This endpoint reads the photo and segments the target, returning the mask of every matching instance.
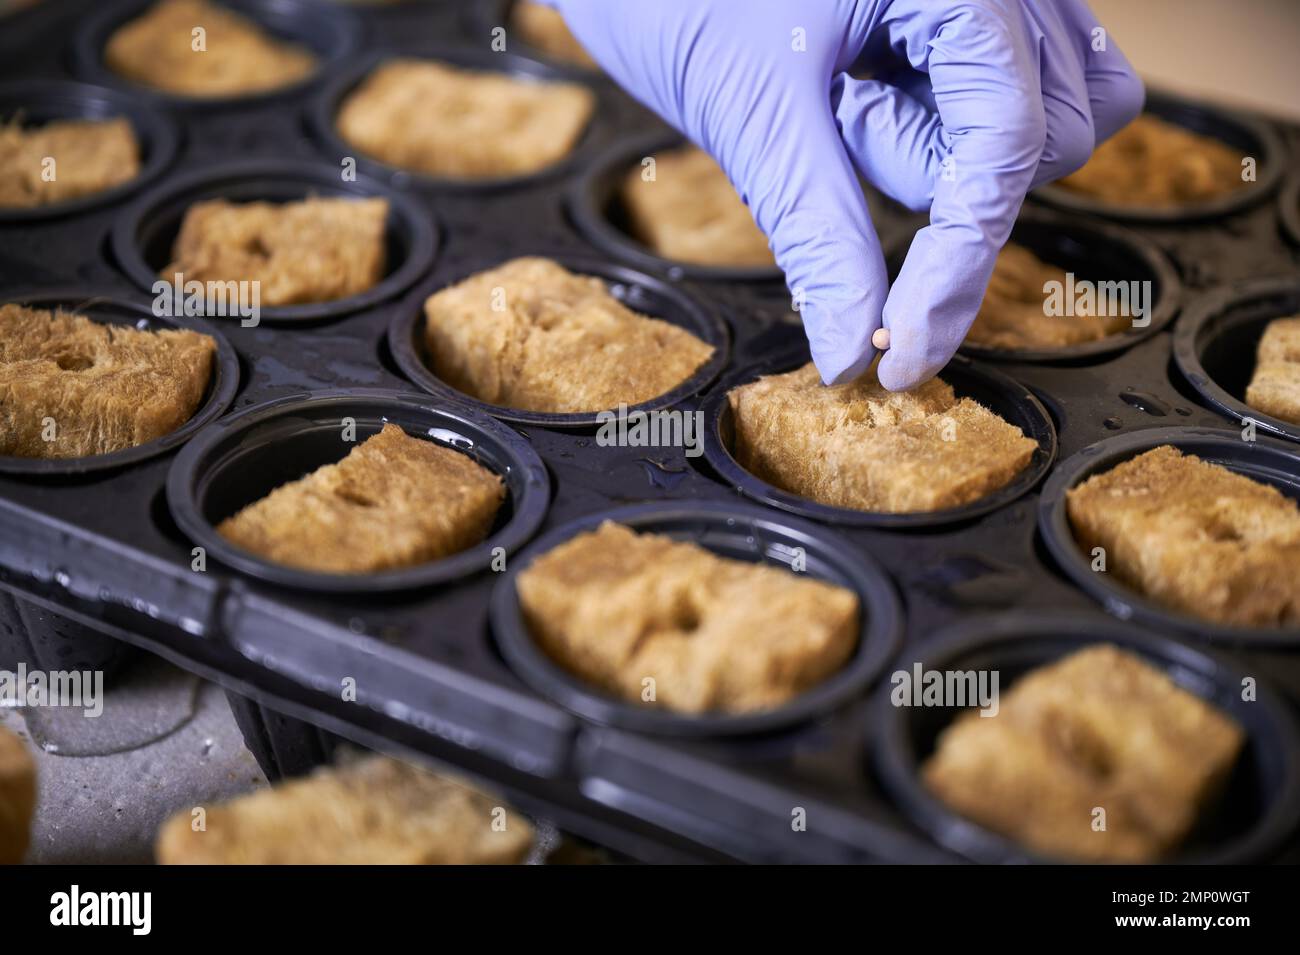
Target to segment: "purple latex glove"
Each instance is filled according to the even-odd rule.
[[[956,350],[977,313],[998,251],[1006,241],[1027,190],[1081,167],[1095,147],[1141,112],[1143,85],[1082,0],[553,0],[571,29],[612,78],[717,159],[767,235],[791,290],[804,301],[802,316],[815,362],[826,384],[849,380],[868,368],[875,355],[871,335],[884,324],[891,343],[878,368],[881,384],[895,390],[913,387],[940,371]],[[916,211],[930,208],[930,225],[919,231],[892,289],[855,170],[882,192]],[[868,70],[871,80],[852,79],[849,68]]]

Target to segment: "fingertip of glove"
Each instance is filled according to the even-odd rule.
[[[925,367],[920,368],[900,358],[899,354],[891,350],[883,356],[877,368],[877,377],[882,387],[891,392],[898,392],[911,390],[935,375],[941,369]]]
[[[842,352],[829,355],[813,355],[814,362],[825,386],[835,385],[854,380],[869,368],[877,351],[869,345],[866,352],[855,360],[845,362],[846,357]]]

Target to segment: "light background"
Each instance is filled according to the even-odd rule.
[[[1252,107],[1282,117],[1300,120],[1300,0],[1090,0],[1091,9],[1147,83],[1175,92],[1228,104]]]

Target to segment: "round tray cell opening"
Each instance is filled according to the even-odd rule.
[[[1141,342],[1166,327],[1178,312],[1182,295],[1181,283],[1171,261],[1154,243],[1135,232],[1110,223],[1083,220],[1049,210],[1023,208],[1008,241],[1023,246],[1040,259],[1067,272],[1061,291],[1062,305],[1071,306],[1087,285],[1095,300],[1103,297],[1118,314],[1134,313],[1140,304],[1144,315],[1134,315],[1131,326],[1100,339],[1048,348],[1002,349],[968,340],[960,348],[961,353],[974,358],[996,361],[1070,363],[1107,357]],[[887,265],[892,283],[901,269],[912,239],[909,235],[887,253]],[[1058,318],[1063,322],[1072,321],[1068,314]]]
[[[30,293],[18,292],[5,295],[5,302],[42,310],[74,312],[99,324],[120,326],[154,332],[177,329],[189,329],[212,337],[217,345],[208,382],[203,395],[190,418],[173,431],[147,442],[105,454],[75,458],[34,458],[0,457],[0,473],[46,475],[100,472],[137,463],[180,447],[208,423],[216,419],[230,407],[238,390],[241,378],[239,356],[218,328],[203,321],[189,318],[166,318],[155,316],[147,306],[80,288],[67,289],[48,289]]]
[[[807,345],[749,367],[716,386],[704,401],[705,435],[704,458],[720,478],[746,496],[776,508],[834,525],[917,529],[966,522],[1011,503],[1032,489],[1044,476],[1055,459],[1057,444],[1056,429],[1046,409],[1028,389],[1004,374],[956,356],[938,376],[952,387],[957,398],[970,398],[1018,428],[1039,445],[1027,466],[1005,485],[980,498],[957,507],[925,512],[869,512],[823,504],[774,486],[747,471],[734,456],[734,423],[728,392],[759,377],[791,371],[808,362]]]
[[[74,82],[39,80],[24,80],[0,84],[0,125],[17,122],[25,128],[39,127],[53,122],[74,120],[103,121],[124,117],[130,124],[139,149],[139,172],[129,180],[102,190],[55,203],[32,207],[0,206],[0,223],[32,221],[88,211],[122,199],[162,175],[174,159],[179,139],[175,123],[169,116],[117,90]]]
[[[384,422],[376,418],[356,420],[354,442],[342,440],[340,421],[303,422],[285,418],[284,427],[261,432],[256,445],[243,454],[234,453],[223,459],[219,467],[200,486],[202,515],[214,527],[246,506],[263,498],[280,486],[298,480],[323,466],[337,463],[350,452],[382,429]],[[413,429],[404,428],[410,435],[458,450],[464,439],[453,433],[423,434]],[[489,536],[510,522],[513,516],[513,499],[507,492]],[[500,463],[480,455],[470,454],[477,462],[499,473]]]
[[[998,672],[1000,693],[1006,694],[1023,675],[1091,645],[1109,643],[1142,658],[1144,662],[1166,673],[1177,685],[1234,718],[1247,734],[1245,744],[1219,799],[1168,862],[1241,862],[1258,860],[1278,845],[1298,815],[1294,796],[1300,783],[1294,724],[1269,688],[1262,688],[1258,702],[1242,701],[1240,678],[1206,653],[1103,617],[1015,614],[958,623],[936,637],[934,645],[919,654],[927,670]],[[872,716],[877,742],[876,762],[884,783],[906,813],[942,844],[977,862],[992,863],[1052,861],[957,814],[922,785],[920,767],[935,752],[939,735],[962,711],[956,707],[894,707],[883,694]]]
[[[633,505],[581,518],[551,531],[527,549],[494,588],[490,612],[496,641],[509,665],[533,688],[588,720],[640,732],[681,737],[728,736],[779,732],[823,715],[860,696],[879,673],[896,648],[901,626],[899,605],[891,583],[873,559],[824,529],[790,517],[767,514],[749,505],[723,504],[656,503]],[[536,643],[525,622],[517,593],[517,575],[539,557],[579,534],[596,529],[605,520],[615,521],[638,532],[660,534],[697,545],[728,559],[790,568],[797,558],[807,576],[849,589],[859,597],[859,627],[857,649],[841,669],[778,708],[756,712],[690,714],[640,705],[609,695],[555,661]]]
[[[1246,404],[1247,389],[1256,370],[1258,345],[1269,323],[1277,319],[1300,316],[1300,283],[1289,279],[1251,282],[1209,295],[1198,301],[1180,323],[1175,333],[1174,357],[1182,373],[1204,401],[1217,411],[1239,421],[1249,418],[1265,433],[1300,442],[1300,423],[1277,418]]]
[[[520,50],[532,57],[570,69],[581,70],[596,75],[600,75],[600,68],[563,57],[557,57],[511,33],[514,12],[519,0],[479,0],[466,5],[466,25],[471,34],[471,41],[484,47],[490,47],[498,29],[506,29],[510,48]]]
[[[1038,527],[1049,552],[1066,576],[1113,615],[1160,631],[1189,633],[1202,639],[1237,647],[1267,647],[1294,648],[1300,638],[1300,628],[1258,627],[1224,624],[1176,611],[1152,600],[1120,580],[1116,573],[1093,571],[1091,555],[1085,553],[1075,536],[1067,514],[1066,493],[1072,488],[1149,450],[1165,445],[1274,488],[1287,497],[1300,502],[1300,455],[1292,445],[1263,436],[1246,442],[1238,431],[1187,427],[1145,429],[1108,438],[1081,450],[1058,466],[1044,486],[1039,502]]]
[[[379,593],[439,584],[485,571],[498,551],[513,552],[537,530],[549,505],[550,485],[544,465],[523,436],[470,408],[409,393],[357,389],[286,398],[250,408],[219,423],[176,460],[168,479],[168,504],[178,527],[217,560],[253,577],[292,587],[345,594]],[[299,479],[325,465],[337,463],[387,423],[397,424],[410,436],[428,440],[463,453],[503,479],[507,493],[484,541],[436,561],[364,574],[332,574],[274,563],[227,542],[215,529],[219,523],[283,485]]]
[[[1255,181],[1217,198],[1171,207],[1117,205],[1052,182],[1032,192],[1034,198],[1067,211],[1084,213],[1137,222],[1164,224],[1210,219],[1239,212],[1271,195],[1285,171],[1285,149],[1276,131],[1265,121],[1242,115],[1231,115],[1211,107],[1163,93],[1148,91],[1145,112],[1198,134],[1223,142],[1255,160]]]
[[[231,95],[197,96],[175,93],[134,82],[109,67],[105,58],[105,49],[112,35],[120,28],[144,15],[154,6],[155,0],[116,0],[110,4],[103,4],[77,24],[73,38],[73,61],[78,73],[88,79],[181,108],[208,109],[253,106],[293,96],[335,70],[355,50],[361,30],[353,12],[336,3],[322,3],[317,0],[213,0],[252,22],[273,39],[307,48],[317,57],[316,69],[302,79],[275,88]]]
[[[174,282],[174,276],[165,273],[171,263],[173,248],[187,212],[197,203],[219,199],[238,204],[261,202],[281,204],[313,198],[384,199],[390,204],[385,233],[385,272],[376,284],[360,293],[329,301],[260,307],[260,318],[270,321],[319,320],[364,310],[400,293],[428,269],[436,251],[438,234],[432,215],[410,196],[398,193],[364,177],[344,183],[336,169],[313,163],[241,161],[171,182],[145,195],[114,224],[113,251],[120,265],[137,284],[151,292],[156,281]]]
[[[676,133],[659,133],[617,145],[599,156],[570,188],[568,199],[568,210],[574,225],[604,252],[635,267],[666,274],[675,279],[688,278],[701,280],[752,283],[783,283],[783,273],[774,265],[732,266],[698,264],[667,258],[656,253],[636,236],[621,196],[621,185],[628,171],[638,167],[647,157],[682,146],[684,142]]]
[[[612,296],[634,312],[679,326],[713,347],[713,354],[684,381],[661,395],[628,407],[629,415],[669,407],[704,390],[728,362],[731,340],[727,326],[716,312],[672,284],[661,279],[601,260],[561,255],[553,259],[571,272],[601,279]],[[452,387],[437,376],[426,342],[424,303],[434,293],[503,263],[496,258],[457,270],[454,275],[438,276],[409,295],[391,322],[387,339],[394,358],[408,379],[427,392],[448,396],[482,410],[504,421],[567,429],[596,427],[610,408],[591,412],[559,413],[526,410],[490,404]]]
[[[374,52],[355,61],[331,80],[314,100],[308,110],[309,125],[326,158],[333,164],[345,157],[355,158],[358,169],[399,189],[414,188],[449,194],[477,194],[530,187],[567,173],[580,166],[613,134],[607,119],[613,108],[608,91],[585,71],[570,69],[511,53],[422,44]],[[464,70],[498,73],[531,83],[574,83],[585,86],[595,97],[594,108],[586,126],[568,153],[542,169],[522,173],[478,178],[459,178],[436,175],[390,164],[361,150],[341,135],[335,121],[344,101],[376,70],[392,59],[424,60]]]

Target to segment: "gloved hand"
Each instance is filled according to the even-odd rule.
[[[1078,169],[1096,145],[1138,115],[1144,98],[1142,83],[1081,0],[552,0],[573,32],[611,77],[717,159],[767,235],[792,292],[803,294],[802,317],[815,362],[826,384],[848,380],[864,371],[876,355],[870,338],[883,325],[891,335],[879,369],[880,383],[893,390],[913,387],[941,370],[960,344],[981,302],[997,253],[1005,242],[1027,190]],[[919,231],[892,289],[854,168],[876,188],[914,210],[930,209],[930,225]],[[871,71],[873,79],[854,79],[845,72],[854,67]]]

